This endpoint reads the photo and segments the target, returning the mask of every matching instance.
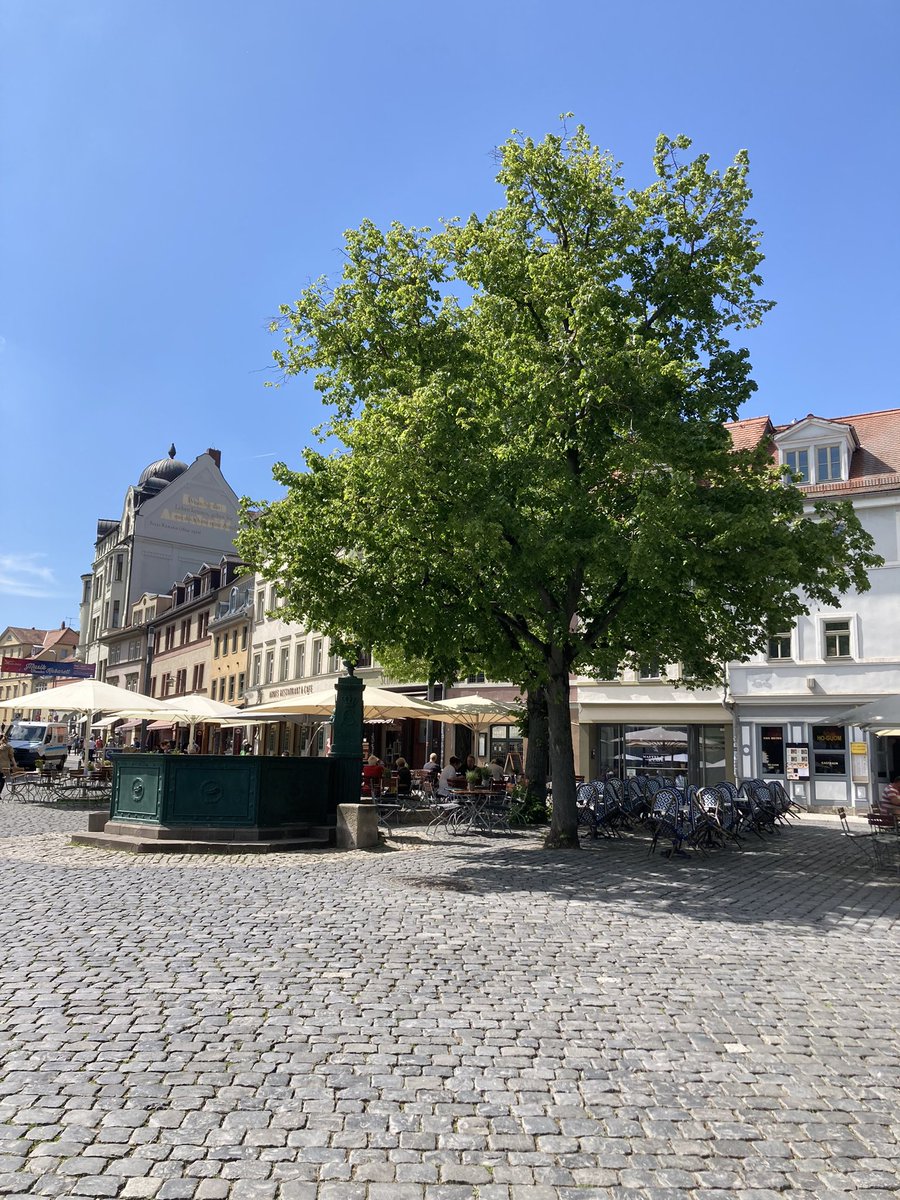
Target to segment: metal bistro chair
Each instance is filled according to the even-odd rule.
[[[595,818],[595,805],[602,796],[603,784],[599,781],[593,781],[578,785],[576,791],[577,826],[579,831],[583,828],[587,830],[592,837],[597,837]]]
[[[652,836],[651,843],[647,855],[654,853],[660,839],[671,842],[669,849],[663,852],[668,856],[674,854],[683,855],[682,846],[684,838],[681,816],[683,797],[681,792],[672,786],[658,789],[653,798],[649,820]]]
[[[871,830],[867,833],[853,831],[850,827],[845,808],[839,806],[836,811],[840,821],[843,836],[848,840],[853,848],[870,867],[878,867],[881,863],[879,852],[877,844],[879,835]]]
[[[580,786],[576,795],[576,804],[581,796],[584,809],[584,819],[590,830],[592,837],[602,836],[612,838],[620,836],[620,829],[624,820],[623,805],[625,794],[623,781],[614,777],[601,781],[597,780]]]
[[[771,833],[775,831],[776,823],[775,807],[766,783],[758,779],[747,779],[741,784],[736,801],[742,815],[742,827],[748,829],[762,839],[764,833]]]
[[[736,788],[730,784],[718,784],[700,789],[698,796],[711,819],[715,821],[721,836],[723,846],[730,845],[742,850],[743,844],[740,836],[741,814],[735,802]]]
[[[634,823],[641,824],[646,820],[649,814],[653,792],[648,786],[648,777],[634,776],[626,780],[625,793],[622,803],[623,823],[626,828],[631,828]]]

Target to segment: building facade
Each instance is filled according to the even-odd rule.
[[[174,582],[199,569],[204,562],[217,562],[222,554],[232,553],[238,520],[238,498],[221,474],[219,450],[209,449],[189,465],[176,459],[174,444],[167,457],[150,464],[125,494],[121,515],[116,519],[99,519],[91,571],[82,578],[80,659],[96,665],[98,679],[107,679],[109,638],[126,624],[127,614],[143,594],[168,594]]]
[[[63,662],[75,659],[78,642],[78,633],[63,623],[58,629],[44,630],[31,627],[7,627],[0,635],[0,658],[34,659],[41,662]],[[6,700],[54,686],[54,680],[44,677],[36,679],[29,674],[19,674],[0,670],[0,699]]]
[[[849,500],[885,562],[870,573],[870,591],[846,595],[834,610],[815,606],[791,628],[771,637],[766,654],[728,667],[728,686],[721,694],[679,688],[677,667],[627,673],[612,682],[575,681],[573,711],[579,772],[591,778],[647,772],[700,785],[725,779],[768,778],[780,780],[799,803],[809,808],[867,807],[889,778],[900,773],[900,738],[871,738],[846,715],[855,705],[900,692],[900,409],[832,419],[810,416],[789,425],[775,426],[767,416],[729,426],[736,447],[767,443],[775,460],[797,474],[805,496],[808,514],[821,498]]]

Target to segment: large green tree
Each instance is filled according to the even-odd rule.
[[[697,683],[721,679],[724,662],[756,653],[771,630],[788,627],[809,601],[833,603],[848,588],[866,589],[872,546],[848,505],[820,505],[806,518],[801,494],[773,468],[767,447],[736,453],[725,425],[754,390],[747,351],[734,344],[737,332],[758,323],[770,304],[759,297],[760,238],[749,215],[748,160],[743,152],[720,174],[703,155],[688,160],[688,138],[658,139],[651,185],[627,190],[617,164],[578,130],[538,142],[516,135],[498,151],[504,204],[486,215],[429,229],[364,225],[346,234],[343,278],[333,289],[322,279],[280,312],[285,346],[275,357],[285,375],[309,371],[332,411],[323,432],[328,448],[307,451],[304,471],[275,468],[288,494],[275,503],[249,506],[240,552],[277,584],[291,615],[348,643],[358,640],[420,658],[437,679],[467,664],[546,695],[554,802],[550,844],[578,845],[568,680],[574,671],[605,676],[642,661],[680,662]]]

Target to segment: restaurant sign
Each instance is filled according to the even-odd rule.
[[[28,674],[35,678],[78,679],[95,677],[96,665],[77,662],[60,662],[2,656],[0,660],[0,671],[11,674]]]

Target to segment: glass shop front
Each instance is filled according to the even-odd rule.
[[[719,724],[651,725],[599,724],[594,726],[591,747],[591,778],[601,779],[610,775],[623,778],[639,775],[658,776],[677,786],[688,784],[706,786],[725,781],[728,777],[726,757],[726,726]]]

